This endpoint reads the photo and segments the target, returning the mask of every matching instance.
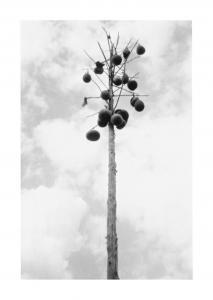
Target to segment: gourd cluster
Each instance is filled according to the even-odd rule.
[[[97,125],[100,127],[106,127],[110,122],[114,126],[119,130],[124,128],[128,122],[129,114],[126,110],[122,109],[111,109],[106,108],[100,110],[98,114]],[[126,85],[130,91],[135,91],[138,86],[137,82],[134,78],[130,78],[126,72],[123,72],[121,76],[116,74],[113,79],[113,83],[114,87],[117,87]],[[131,53],[127,46],[122,52],[122,56],[118,54],[114,54],[112,57],[112,65],[117,66],[121,64],[123,59],[126,61]],[[130,103],[135,109],[136,111],[140,112],[144,110],[145,106],[143,102],[138,97],[133,94],[131,98]],[[96,141],[100,138],[100,134],[98,130],[92,129],[86,133],[86,138],[91,141]],[[93,70],[95,74],[100,75],[104,73],[104,63],[97,61]],[[100,99],[101,98],[106,101],[110,100],[110,90],[103,90],[100,95]],[[145,49],[142,45],[138,44],[136,51],[137,55],[142,55],[145,53]],[[88,84],[92,79],[92,77],[88,71],[83,76],[83,81]]]

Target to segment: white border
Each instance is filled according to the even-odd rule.
[[[58,5],[53,1],[38,1],[12,1],[1,7],[0,12],[1,20],[0,24],[1,34],[0,57],[1,81],[1,116],[0,120],[1,136],[0,158],[1,184],[0,234],[1,238],[0,267],[1,284],[0,295],[1,299],[53,299],[105,299],[109,298],[136,299],[192,299],[211,299],[212,292],[211,283],[213,276],[213,226],[212,222],[213,202],[213,193],[212,189],[213,181],[213,122],[212,72],[213,42],[211,30],[212,26],[211,15],[212,9],[206,0],[199,4],[195,1],[132,1],[128,2],[124,1],[59,1]],[[62,280],[42,281],[20,280],[20,160],[20,58],[20,42],[19,21],[25,19],[137,19],[141,20],[178,19],[192,19],[193,23],[193,160],[194,164],[193,171],[194,235],[194,280],[152,280],[118,281],[114,282],[104,281],[92,281]]]

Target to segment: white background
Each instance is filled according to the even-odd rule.
[[[1,139],[0,156],[1,183],[0,236],[0,270],[1,284],[0,295],[1,299],[88,299],[105,299],[109,298],[136,299],[204,299],[212,299],[213,261],[213,226],[212,222],[213,202],[213,159],[213,134],[212,59],[213,55],[212,12],[210,1],[174,1],[113,1],[57,1],[39,1],[33,2],[29,1],[8,1],[0,4],[0,14],[1,18],[0,27],[1,31],[0,40],[0,69],[1,73],[0,82]],[[123,281],[112,282],[106,281],[90,281],[54,280],[50,281],[20,280],[20,20],[27,20],[48,19],[128,19],[149,20],[168,19],[172,20],[181,19],[193,21],[193,196],[194,226],[193,230],[194,242],[194,280],[185,280]]]

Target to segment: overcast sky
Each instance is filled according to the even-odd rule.
[[[128,97],[120,100],[119,107],[128,109],[130,115],[128,124],[124,129],[116,132],[117,188],[117,198],[119,262],[119,274],[121,279],[192,279],[191,230],[191,89],[191,22],[185,21],[145,21],[112,21],[108,22],[90,21],[40,21],[22,23],[22,206],[22,278],[39,279],[106,279],[106,212],[107,190],[107,128],[100,128],[101,139],[93,144],[85,139],[86,131],[96,124],[97,116],[86,118],[103,107],[103,100],[90,101],[87,107],[81,108],[83,97],[99,95],[99,91],[95,85],[83,83],[82,78],[85,69],[92,66],[91,62],[83,52],[85,48],[97,61],[102,59],[96,41],[100,41],[107,52],[107,44],[102,26],[109,29],[114,40],[119,30],[121,51],[130,38],[137,39],[146,47],[146,54],[128,66],[128,75],[133,75],[139,71],[139,92],[151,95],[144,99],[146,109],[141,113],[137,112],[130,106]]]

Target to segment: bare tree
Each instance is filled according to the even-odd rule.
[[[97,61],[90,56],[86,51],[84,51],[95,66],[92,71],[95,76],[99,81],[99,83],[92,78],[88,70],[83,76],[83,81],[87,83],[93,82],[101,92],[100,96],[89,97],[85,97],[82,106],[88,105],[88,99],[95,99],[100,98],[104,100],[105,108],[98,112],[98,120],[97,124],[87,132],[86,136],[89,141],[97,141],[100,137],[100,132],[94,129],[98,126],[103,127],[108,126],[108,131],[109,135],[108,142],[108,152],[109,157],[108,168],[108,190],[107,213],[107,279],[119,279],[118,270],[118,241],[116,227],[116,175],[115,144],[115,127],[119,130],[124,128],[128,121],[129,115],[127,111],[123,109],[116,109],[119,103],[121,97],[130,97],[130,104],[134,107],[136,111],[143,111],[144,107],[144,103],[138,98],[146,95],[137,94],[135,91],[138,85],[136,80],[138,73],[130,77],[126,71],[127,64],[138,58],[145,53],[145,48],[136,41],[133,45],[131,39],[122,51],[118,51],[118,48],[120,37],[118,32],[116,43],[113,42],[109,33],[103,28],[105,32],[107,40],[109,54],[108,58],[98,41],[98,45],[103,56],[103,61]],[[136,47],[136,55],[132,59],[131,57],[132,52]],[[103,86],[105,90],[101,90]],[[102,77],[105,76],[105,81]],[[100,83],[102,87],[99,86]]]

